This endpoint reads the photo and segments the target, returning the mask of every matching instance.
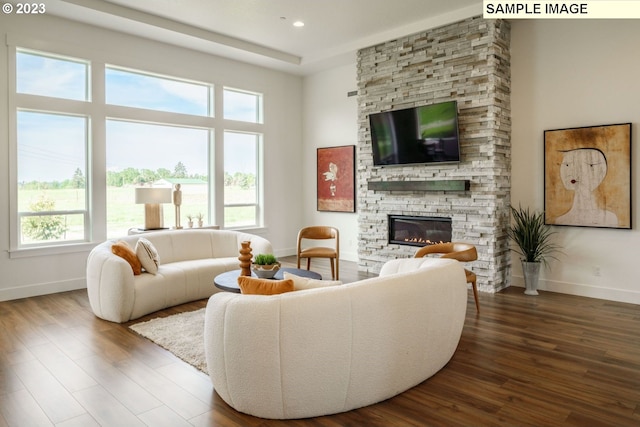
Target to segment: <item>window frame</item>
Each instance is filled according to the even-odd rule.
[[[261,160],[263,157],[263,143],[264,135],[259,132],[240,131],[233,129],[225,129],[224,134],[228,133],[247,134],[255,136],[256,140],[255,143],[256,147],[255,154],[256,171],[255,182],[256,191],[255,200],[253,203],[227,203],[224,199],[224,194],[223,197],[223,211],[230,207],[254,207],[254,224],[250,224],[233,227],[229,227],[237,229],[257,227],[261,225],[263,221],[263,218],[261,214],[262,198],[263,193],[262,188],[263,177],[262,174],[263,165]],[[223,165],[223,175],[226,171]]]
[[[227,121],[236,122],[249,123],[259,125],[264,124],[264,116],[263,99],[264,95],[262,93],[240,89],[227,86],[222,87],[223,105],[222,117]],[[256,121],[248,121],[244,120],[234,119],[224,117],[224,95],[226,91],[242,94],[256,96]]]
[[[9,235],[10,253],[34,249],[45,249],[49,247],[72,246],[90,242],[92,225],[90,211],[91,164],[90,160],[91,134],[91,116],[90,112],[91,96],[90,83],[92,71],[91,61],[71,55],[55,53],[8,44],[9,50],[8,67],[9,95],[9,158],[10,206],[16,207],[9,210],[9,217],[11,225]],[[32,112],[46,114],[83,117],[86,122],[84,144],[85,152],[83,161],[85,170],[85,184],[84,193],[85,205],[84,209],[31,212],[22,212],[18,210],[18,141],[17,120],[19,111]],[[44,57],[86,64],[85,87],[85,100],[79,100],[17,92],[17,55],[20,51]],[[52,216],[82,214],[84,222],[83,233],[83,238],[73,240],[31,243],[22,243],[22,219],[31,216]]]
[[[91,88],[91,61],[79,58],[73,56],[47,52],[41,50],[19,47],[16,46],[12,56],[14,62],[13,66],[13,70],[16,71],[14,81],[13,79],[14,93],[21,95],[29,95],[33,96],[64,100],[84,102],[90,102],[92,93]],[[23,53],[44,58],[82,64],[86,66],[84,83],[85,99],[63,98],[59,97],[18,92],[17,71],[17,53]]]
[[[207,129],[209,133],[208,183],[210,223],[219,225],[223,228],[249,230],[260,233],[264,226],[264,165],[263,144],[266,137],[264,122],[264,94],[251,88],[241,89],[218,82],[191,78],[190,74],[203,74],[198,70],[194,73],[187,71],[180,76],[182,70],[171,63],[156,63],[149,67],[144,62],[128,56],[123,56],[117,51],[97,51],[92,48],[11,34],[7,34],[6,41],[8,48],[8,65],[9,201],[9,257],[14,258],[64,253],[85,252],[107,238],[106,219],[106,119],[146,122]],[[67,241],[29,246],[20,245],[20,216],[17,210],[18,191],[17,182],[17,113],[19,109],[46,113],[78,115],[86,117],[88,123],[85,160],[86,164],[85,233],[83,241]],[[209,85],[209,104],[210,116],[206,117],[106,104],[105,89],[105,71],[107,66],[175,80]],[[224,227],[224,194],[223,163],[224,131],[248,132],[260,135],[258,151],[256,185],[257,196],[254,226]],[[18,51],[39,54],[45,57],[66,59],[87,64],[87,100],[83,101],[17,93],[17,55]],[[229,119],[224,119],[224,88],[257,96],[258,122],[254,123]],[[61,212],[77,214],[75,211],[57,211],[51,215]]]
[[[215,117],[214,84],[203,82],[156,73],[108,63],[104,65],[105,79],[104,85],[105,97],[105,105],[110,106],[136,109],[161,112],[168,114],[175,114],[200,117]],[[107,69],[148,77],[198,86],[202,86],[208,89],[207,98],[208,96],[207,111],[205,115],[193,114],[171,111],[141,107],[136,107],[118,104],[111,104],[106,101],[107,93],[107,86],[106,75]]]
[[[69,117],[78,117],[83,118],[85,123],[84,134],[84,156],[83,163],[85,174],[84,201],[84,209],[75,209],[44,211],[21,211],[16,208],[17,220],[16,228],[17,234],[17,244],[20,249],[34,248],[82,243],[88,243],[91,230],[90,199],[90,172],[89,168],[90,160],[90,146],[91,124],[90,117],[80,114],[73,114],[56,111],[46,111],[30,109],[26,109],[18,107],[15,110],[17,126],[17,116],[19,112],[30,112],[40,114],[45,114]],[[71,215],[83,215],[83,239],[56,240],[51,242],[45,241],[34,243],[22,243],[22,228],[21,224],[23,218],[37,216],[61,216]],[[16,202],[15,206],[19,208],[18,199],[18,195],[17,166],[18,154],[16,154],[15,160],[16,180]],[[16,130],[16,152],[18,153],[17,128]]]
[[[202,130],[207,132],[206,155],[210,159],[213,146],[213,142],[212,138],[213,130],[206,127],[190,126],[164,122],[162,123],[137,120],[133,120],[126,118],[118,118],[111,116],[105,118],[105,127],[108,127],[108,122],[122,122],[137,125],[147,125],[163,127],[168,127],[181,129]],[[212,206],[215,204],[211,196],[212,179],[211,175],[212,167],[211,161],[207,161],[207,208],[208,216],[205,218],[208,222],[213,216]],[[182,217],[188,213],[184,211],[185,206],[184,202],[185,198],[185,187],[183,186]],[[109,147],[108,133],[105,136],[105,147],[108,155]],[[168,223],[165,214],[164,223],[165,227],[171,227],[172,223]],[[108,190],[105,182],[105,197],[108,197]],[[108,210],[104,219],[108,224]],[[163,209],[169,209],[170,204],[165,204]],[[109,230],[105,230],[108,238]],[[123,107],[127,109],[132,107]],[[105,176],[107,172],[105,169]]]

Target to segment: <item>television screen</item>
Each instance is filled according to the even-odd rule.
[[[419,163],[448,163],[460,161],[460,154],[458,134],[457,101],[450,101],[441,103],[399,110],[369,114],[374,165],[395,165]]]

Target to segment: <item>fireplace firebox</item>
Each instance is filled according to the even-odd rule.
[[[450,242],[452,238],[452,218],[441,217],[406,216],[398,215],[388,215],[389,243],[414,246],[420,246],[420,247],[443,242]]]

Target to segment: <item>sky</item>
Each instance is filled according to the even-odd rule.
[[[207,174],[209,130],[131,122],[119,120],[107,120],[107,170],[121,170],[128,167],[156,170],[161,167],[173,171],[179,160],[185,165],[189,174]],[[86,118],[22,111],[18,111],[18,182],[27,182],[35,180],[49,181],[70,179],[78,167],[86,174],[84,162],[85,152],[84,139],[91,125]],[[204,116],[209,115],[209,99],[212,86],[137,73],[114,67],[107,67],[105,71],[106,102],[110,104]],[[45,57],[24,52],[17,52],[17,92],[77,100],[88,99],[87,79],[89,64],[82,61]],[[225,167],[229,173],[256,171],[256,152],[248,153],[255,135],[225,132]],[[256,95],[224,90],[224,119],[256,122]],[[231,153],[227,149],[239,144],[242,148]]]

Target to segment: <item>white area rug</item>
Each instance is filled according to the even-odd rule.
[[[201,371],[207,374],[207,368],[204,350],[203,334],[204,330],[204,318],[205,308],[194,311],[181,313],[162,318],[157,318],[152,320],[131,325],[129,328],[158,345],[166,349],[179,358],[195,367]]]

